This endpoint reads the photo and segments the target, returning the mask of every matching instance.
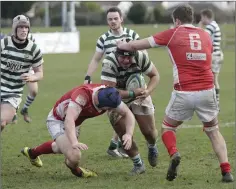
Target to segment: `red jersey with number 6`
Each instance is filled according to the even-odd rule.
[[[173,64],[174,89],[181,91],[197,91],[210,89],[214,87],[213,80],[213,74],[211,69],[213,48],[212,43],[210,36],[207,32],[200,28],[194,26],[190,24],[185,24],[172,29],[169,29],[163,32],[158,33],[150,37],[149,41],[152,47],[159,46],[166,46],[168,49],[169,55]]]

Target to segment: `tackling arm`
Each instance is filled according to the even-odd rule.
[[[147,49],[151,48],[151,46],[148,40],[148,38],[143,38],[145,39],[131,41],[127,43],[126,43],[119,41],[117,47],[118,45],[118,48],[129,51],[134,51]]]
[[[72,145],[72,146],[78,143],[77,136],[76,138],[75,125],[75,121],[78,117],[80,113],[82,110],[81,106],[80,106],[74,102],[71,101],[68,106],[64,123],[65,129],[65,133],[67,136],[69,140]]]
[[[126,130],[126,134],[128,134],[132,136],[133,136],[134,129],[135,125],[135,119],[133,114],[126,104],[124,102],[120,102],[122,103],[114,110],[122,116],[125,121],[123,122],[125,122]]]

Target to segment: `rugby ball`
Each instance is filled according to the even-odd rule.
[[[145,87],[145,81],[143,75],[139,73],[134,74],[130,75],[131,76],[127,79],[126,84],[126,90],[132,90],[137,88],[141,88]]]
[[[138,73],[136,73],[131,75],[130,75],[126,82],[126,90],[132,90],[138,88],[144,88],[146,87],[145,80],[142,74]],[[129,99],[124,99],[123,101],[128,104],[132,102],[133,101],[135,100],[131,98],[127,98]]]

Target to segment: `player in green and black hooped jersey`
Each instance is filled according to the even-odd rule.
[[[18,15],[13,19],[12,30],[12,36],[9,36],[1,40],[1,129],[3,129],[7,124],[11,123],[14,116],[20,104],[24,85],[28,82],[37,82],[43,78],[43,66],[42,68],[43,61],[42,54],[38,46],[32,41],[27,39],[30,28],[30,21],[26,16],[22,15]],[[30,75],[29,71],[32,66],[35,73]]]
[[[158,84],[159,80],[159,74],[154,64],[150,60],[146,53],[142,51],[132,52],[127,52],[117,48],[115,52],[110,53],[103,61],[101,79],[103,84],[118,88],[121,95],[123,99],[137,97],[138,99],[130,103],[129,106],[134,115],[142,133],[147,141],[148,149],[148,159],[151,166],[155,167],[157,163],[158,152],[156,143],[157,137],[157,130],[155,126],[154,108],[150,94]],[[138,73],[143,74],[150,78],[146,88],[138,88],[131,91],[126,90],[126,81],[131,75]],[[108,114],[109,119],[113,127],[119,122],[119,116],[113,112],[111,110]],[[141,167],[137,166],[137,170],[134,170],[134,172],[142,170],[141,161],[140,163]],[[138,162],[139,157],[134,157],[133,160]]]
[[[133,30],[122,26],[123,18],[121,11],[118,7],[111,7],[111,8],[107,10],[107,21],[109,28],[109,30],[100,36],[97,41],[96,45],[96,49],[88,68],[84,83],[89,83],[91,82],[91,78],[94,72],[97,70],[99,62],[101,61],[103,57],[116,50],[116,42],[124,38],[129,38],[133,40],[137,40],[139,39],[139,35]],[[121,152],[119,152],[119,147],[121,143],[118,139],[118,135],[114,132],[112,139],[111,139],[109,148],[107,151],[108,154],[114,157],[128,157],[128,155]]]

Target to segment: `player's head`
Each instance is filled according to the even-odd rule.
[[[118,61],[119,65],[125,69],[129,68],[132,63],[132,60],[136,53],[136,51],[128,51],[121,49],[120,50],[117,46],[115,53],[116,57]],[[121,41],[123,41],[127,43],[128,42],[132,40],[128,38],[126,38]]]
[[[117,108],[121,103],[121,97],[117,89],[113,87],[106,87],[108,88],[103,88],[99,90],[97,96],[98,94],[98,108],[105,110],[107,110],[113,108]]]
[[[206,25],[210,23],[214,18],[214,14],[212,10],[210,9],[205,9],[201,11],[201,18],[202,24]]]
[[[110,28],[110,29],[114,30],[118,30],[120,28],[123,21],[123,19],[121,11],[118,7],[113,7],[107,10],[107,22]]]
[[[17,16],[13,19],[12,28],[12,34],[17,40],[21,41],[25,41],[27,38],[28,34],[30,30],[30,23],[29,18],[23,15],[19,15]]]
[[[178,7],[173,11],[172,16],[173,21],[175,26],[178,26],[184,24],[191,24],[193,23],[194,15],[193,8],[189,5],[182,5]]]

